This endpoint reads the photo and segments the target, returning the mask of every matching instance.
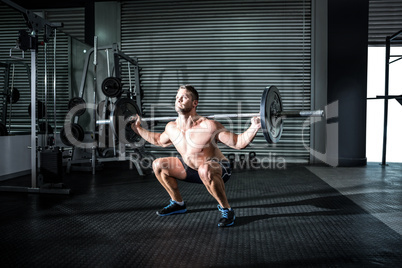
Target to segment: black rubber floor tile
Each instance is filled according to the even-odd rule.
[[[314,175],[302,166],[291,166],[284,170],[260,170],[235,172],[226,186],[229,201],[236,214],[235,226],[227,228],[218,228],[217,224],[220,217],[216,202],[208,193],[204,186],[180,182],[179,186],[187,205],[188,213],[162,217],[156,215],[156,211],[169,204],[169,197],[152,175],[142,178],[127,167],[109,165],[104,172],[98,172],[95,176],[85,173],[73,173],[64,178],[73,192],[69,196],[5,193],[0,193],[1,211],[1,237],[0,248],[2,265],[9,267],[253,267],[257,266],[266,267],[398,267],[402,261],[402,240],[401,236]]]

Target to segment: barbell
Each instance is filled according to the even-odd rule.
[[[269,86],[264,89],[260,103],[260,113],[220,114],[205,116],[207,118],[212,119],[227,118],[250,117],[260,116],[261,120],[261,128],[265,138],[268,143],[276,143],[280,140],[283,130],[283,119],[287,118],[302,117],[324,117],[324,111],[322,110],[304,111],[284,111],[281,97],[278,89],[274,86]],[[129,118],[140,113],[136,103],[130,99],[122,98],[115,103],[115,107],[108,120],[97,120],[97,125],[106,124],[110,124],[113,131],[118,138],[120,131],[124,130],[128,141],[135,141],[139,138],[130,127],[131,122]],[[171,121],[176,119],[178,117],[153,117],[149,118],[141,118],[142,121]],[[124,121],[119,121],[118,118],[124,118]]]

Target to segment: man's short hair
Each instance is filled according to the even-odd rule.
[[[197,100],[198,101],[199,99],[199,95],[197,90],[192,86],[187,84],[188,85],[182,85],[181,84],[180,89],[185,89],[191,93],[193,100]]]

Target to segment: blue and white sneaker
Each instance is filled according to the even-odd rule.
[[[176,214],[181,214],[186,212],[187,211],[186,206],[186,204],[182,205],[177,204],[177,202],[173,200],[170,200],[170,204],[162,209],[162,210],[156,212],[157,215],[162,216],[166,216]]]
[[[234,225],[235,218],[235,214],[233,210],[232,209],[224,208],[223,208],[219,205],[217,206],[222,215],[222,217],[219,221],[218,223],[218,227],[228,227]]]

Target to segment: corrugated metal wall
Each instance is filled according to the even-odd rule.
[[[369,45],[374,46],[378,45],[385,46],[385,40],[387,36],[390,36],[402,30],[402,0],[369,0]],[[397,43],[392,45],[398,45]]]
[[[62,9],[47,9],[43,11],[44,17],[48,20],[52,22],[62,22],[63,26],[61,30],[65,33],[77,39],[82,42],[85,42],[85,8],[64,8]]]
[[[48,124],[60,131],[64,121],[65,116],[68,110],[68,103],[71,94],[70,69],[69,61],[71,45],[70,37],[56,29],[56,40],[55,42],[53,36],[46,45],[39,48],[37,59],[37,98],[45,104],[47,108],[46,116],[40,122],[48,122]],[[54,122],[55,113],[56,115],[56,125]],[[54,48],[56,46],[56,53],[55,55]],[[56,107],[54,104],[54,100],[56,100]],[[55,76],[56,82],[54,79]]]
[[[74,38],[82,42],[85,38],[85,12],[84,8],[67,8],[63,9],[54,9],[36,10],[47,20],[56,23],[63,23],[63,27],[56,29],[56,41],[52,36],[45,50],[44,46],[39,50],[38,57],[38,91],[37,95],[42,102],[45,103],[45,90],[47,97],[47,119],[50,125],[54,128],[54,112],[56,113],[57,123],[56,127],[59,132],[64,122],[65,116],[68,110],[68,103],[72,95],[71,71],[71,55],[72,43],[71,39]],[[54,85],[56,86],[56,110],[54,110]],[[47,70],[47,76],[45,80],[45,70]],[[54,75],[56,78],[56,84],[54,84]],[[46,52],[46,65],[45,64],[45,54]],[[53,51],[56,46],[56,53]],[[57,72],[54,73],[54,67]]]
[[[52,36],[45,49],[45,46],[40,46],[38,50],[37,63],[37,98],[44,103],[46,102],[45,95],[45,89],[47,92],[47,112],[49,123],[54,129],[54,83],[54,68],[56,68],[56,114],[57,128],[59,131],[67,111],[67,106],[71,93],[70,68],[69,61],[71,46],[71,37],[64,32],[66,32],[83,40],[84,32],[84,8],[74,8],[72,9],[46,10],[34,11],[52,22],[64,22],[64,27],[60,30],[56,30],[56,58],[54,61],[54,40]],[[28,107],[30,103],[30,88],[29,79],[23,65],[17,64],[15,74],[14,83],[21,93],[21,98],[19,102],[13,105],[13,111],[11,119],[11,133],[30,132],[30,118],[28,112]],[[7,61],[12,60],[9,56],[9,49],[15,46],[15,42],[18,37],[18,30],[27,29],[25,21],[19,12],[0,2],[1,7],[0,12],[0,61]],[[30,50],[25,53],[25,59],[21,61],[30,65]],[[45,83],[45,51],[47,60],[47,75]],[[43,41],[43,31],[39,35],[39,41]],[[16,56],[21,56],[21,52],[17,50],[14,51]],[[2,74],[0,78],[3,86],[4,75]],[[46,121],[43,118],[41,122]]]
[[[226,1],[154,1],[122,1],[122,50],[127,54],[138,58],[141,69],[141,84],[144,91],[144,105],[147,118],[154,109],[155,116],[175,116],[174,107],[174,98],[179,84],[192,84],[200,93],[199,114],[234,113],[259,113],[261,94],[266,86],[271,85],[277,86],[283,98],[283,103],[287,110],[310,110],[311,100],[310,82],[311,44],[311,0],[253,1],[236,0]],[[222,146],[224,154],[256,152],[257,156],[274,158],[285,157],[285,162],[309,162],[309,155],[302,143],[309,145],[310,130],[306,129],[302,132],[303,119],[289,119],[285,122],[282,140],[276,145],[268,145],[260,132],[250,146],[241,152]],[[229,129],[237,133],[244,131],[249,125],[249,119],[220,121]],[[152,146],[152,152],[159,155],[169,155],[175,152],[173,147],[160,149]],[[159,132],[163,131],[164,123],[157,126],[154,130]]]
[[[19,30],[25,29],[26,27],[25,21],[22,15],[2,2],[0,2],[0,62],[16,61],[14,72],[14,87],[18,89],[20,93],[20,99],[17,103],[12,105],[12,120],[11,131],[22,131],[26,125],[25,130],[29,131],[30,125],[28,111],[28,106],[30,102],[30,77],[27,72],[26,67],[22,64],[30,64],[30,53],[25,53],[25,58],[22,60],[11,59],[10,54],[10,49],[15,47],[19,32]],[[5,74],[5,68],[0,68],[0,92],[4,92]],[[3,96],[0,96],[0,107],[1,119],[3,116]],[[17,50],[13,50],[12,55],[16,57],[22,57],[22,53]],[[12,75],[10,75],[9,87],[11,87],[12,81]],[[8,114],[7,118],[9,118],[10,112],[10,106],[8,106]],[[7,127],[9,127],[9,120],[7,120]]]

